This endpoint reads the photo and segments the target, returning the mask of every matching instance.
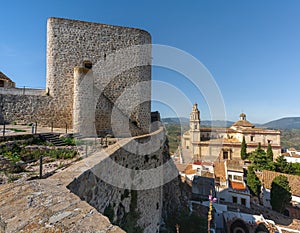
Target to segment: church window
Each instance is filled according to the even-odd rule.
[[[250,136],[250,141],[254,142],[252,141],[254,141],[254,136]]]
[[[197,129],[197,124],[194,124],[194,129]]]
[[[223,159],[228,159],[228,151],[223,151]]]

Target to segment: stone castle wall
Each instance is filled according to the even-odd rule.
[[[165,148],[166,144],[162,142],[161,147],[154,152],[143,156],[126,150],[127,146],[134,142],[142,144],[149,140],[150,134],[136,138],[132,138],[124,146],[114,146],[107,157],[98,164],[91,166],[94,163],[85,162],[90,165],[90,169],[87,170],[71,182],[68,187],[72,192],[78,195],[81,199],[86,201],[100,212],[107,215],[112,223],[120,226],[125,230],[131,232],[128,227],[133,227],[137,233],[139,228],[143,232],[148,233],[159,232],[163,210],[163,181],[164,177],[161,173],[161,186],[142,190],[136,190],[128,188],[121,188],[109,183],[102,179],[102,175],[107,178],[111,176],[121,176],[123,182],[126,182],[126,177],[121,175],[119,172],[114,170],[114,166],[111,165],[111,160],[124,168],[131,169],[135,171],[139,171],[157,168],[163,164]],[[138,184],[142,185],[143,183],[156,178],[150,177],[142,177],[138,179]],[[152,134],[161,136],[163,132],[162,128]],[[132,175],[132,179],[137,178]],[[118,174],[114,174],[116,171]]]
[[[55,127],[63,127],[67,124],[69,128],[73,128],[73,117],[76,121],[75,125],[82,125],[86,128],[96,128],[97,134],[112,132],[112,125],[114,125],[117,132],[124,136],[134,136],[149,132],[151,117],[151,47],[139,47],[139,45],[151,44],[151,35],[145,31],[133,28],[120,27],[65,19],[52,18],[48,19],[47,37],[47,69],[46,90],[38,90],[14,88],[0,90],[1,97],[2,113],[0,118],[10,122],[17,121],[28,123],[36,120],[39,124],[50,126],[52,121]],[[90,79],[92,86],[88,86],[89,90],[84,90],[85,86],[80,87],[86,77],[82,75],[79,82],[73,67],[89,68],[94,73]],[[91,114],[84,119],[85,115],[77,116],[73,114],[83,113],[86,107],[84,103],[91,94],[95,97]],[[124,129],[118,129],[124,125],[128,125],[130,134],[123,133]],[[136,85],[141,82],[146,82],[142,87]],[[93,126],[85,124],[89,121]],[[132,50],[130,46],[136,46]],[[126,92],[130,88],[134,89]],[[94,120],[90,119],[93,115]]]
[[[48,126],[52,123],[61,125],[65,125],[65,112],[61,110],[60,106],[58,104],[52,97],[43,95],[22,95],[0,94],[0,123],[6,122],[17,123],[30,123],[37,122],[39,125]],[[60,122],[55,122],[58,118]],[[67,126],[70,127],[70,125]]]
[[[136,45],[151,44],[151,38],[150,34],[142,30],[131,28],[112,26],[100,24],[53,18],[48,19],[47,48],[47,89],[52,97],[63,103],[65,112],[73,112],[73,99],[79,100],[82,96],[74,96],[74,67],[79,66],[83,66],[86,61],[92,63],[93,77],[93,81],[95,86],[94,95],[99,97],[95,115],[98,129],[110,129],[111,121],[111,105],[114,105],[124,90],[133,86],[142,81],[151,81],[151,49],[135,49],[118,57],[113,54]],[[151,91],[151,87],[149,82],[148,88],[141,90],[137,89],[128,97],[130,101],[140,96],[147,96],[148,100],[135,108],[128,117],[147,133],[150,123],[151,101],[150,103]],[[145,65],[137,67],[131,67],[124,69],[121,67],[126,67],[126,63],[125,59],[133,63],[135,61],[144,60]],[[72,113],[65,120],[72,123]],[[103,100],[103,95],[107,98]]]
[[[61,230],[63,232],[126,232],[142,232],[149,233],[158,232],[163,222],[182,210],[181,200],[183,196],[178,177],[168,183],[164,182],[167,174],[159,175],[162,182],[160,186],[155,188],[135,191],[129,188],[119,188],[106,182],[102,177],[118,177],[117,171],[108,166],[108,161],[112,160],[117,164],[138,171],[147,170],[159,166],[170,158],[168,152],[167,143],[164,139],[164,132],[162,128],[150,134],[128,139],[121,140],[107,148],[103,151],[97,152],[73,164],[64,170],[44,179],[4,185],[0,186],[0,213],[0,232],[52,232]],[[147,142],[150,136],[154,138],[156,134],[161,141],[160,147],[155,151],[144,156],[137,155],[124,149],[134,141],[141,143]],[[154,179],[153,175],[136,179],[140,183]],[[134,143],[132,148],[139,149],[140,144],[136,148]],[[178,171],[173,163],[176,174],[178,175]],[[119,225],[123,230],[117,227],[111,224]],[[109,218],[102,216],[103,212]]]
[[[0,94],[19,95],[30,95],[41,96],[46,95],[46,90],[42,89],[23,88],[15,88],[10,87],[8,88],[0,88]]]

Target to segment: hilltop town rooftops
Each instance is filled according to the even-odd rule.
[[[295,196],[300,197],[300,188],[299,190],[300,185],[300,181],[299,176],[295,175],[290,175],[282,173],[271,171],[264,170],[260,173],[257,173],[258,178],[260,179],[266,189],[271,189],[271,185],[273,180],[276,176],[282,175],[287,177],[291,188],[291,192],[293,196]]]
[[[296,158],[300,158],[300,155],[294,152],[289,152],[291,153],[286,152],[281,154],[283,155],[283,156]]]
[[[224,162],[215,162],[214,165],[214,169],[215,177],[219,180],[221,181],[219,182],[226,182],[226,172],[224,164]]]
[[[15,83],[3,73],[0,71],[0,87],[15,87]]]
[[[9,78],[5,75],[5,74],[0,71],[0,79],[3,80],[11,82],[14,82]]]
[[[194,167],[190,164],[185,168],[184,172],[187,176],[188,175],[196,174],[196,170],[192,168]]]
[[[226,161],[227,165],[226,163],[227,167],[227,170],[239,172],[243,172],[244,171],[243,168],[243,164],[242,166],[241,161],[235,160],[230,160]]]

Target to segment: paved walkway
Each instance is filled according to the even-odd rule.
[[[5,136],[17,135],[32,134],[32,126],[24,125],[18,125],[8,124],[10,125],[5,125]],[[36,128],[36,133],[48,133],[52,131],[51,127],[43,127],[38,125],[37,130]],[[73,133],[73,131],[72,129],[60,128],[53,128],[53,132],[56,133]],[[3,136],[3,125],[0,125],[0,136]],[[35,128],[34,131],[35,133]]]

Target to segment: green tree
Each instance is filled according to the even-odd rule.
[[[254,195],[259,196],[261,188],[261,183],[257,176],[256,175],[252,166],[249,166],[247,176],[247,184],[251,191]]]
[[[300,176],[300,163],[292,163],[293,173],[295,175],[296,175]]]
[[[271,202],[272,209],[281,213],[283,213],[286,208],[290,203],[292,194],[291,193],[291,189],[289,185],[289,182],[286,176],[281,175],[276,177],[275,177],[271,185],[271,198],[270,202]]]
[[[270,161],[273,161],[273,154],[272,147],[270,143],[268,143],[267,152],[267,156]]]
[[[241,159],[244,160],[248,157],[247,152],[247,145],[245,140],[245,136],[243,136],[243,138],[241,146]]]
[[[271,171],[275,170],[275,166],[273,161],[268,158],[266,152],[261,148],[261,144],[259,142],[257,149],[250,154],[249,158],[251,162],[254,169],[255,170],[260,170],[258,171],[265,170],[271,170]]]
[[[295,168],[291,165],[293,164],[288,163],[286,159],[282,155],[280,156],[276,159],[275,167],[275,171],[288,174],[294,174],[295,170]]]
[[[257,151],[263,151],[261,148],[261,143],[259,142],[258,144]]]

